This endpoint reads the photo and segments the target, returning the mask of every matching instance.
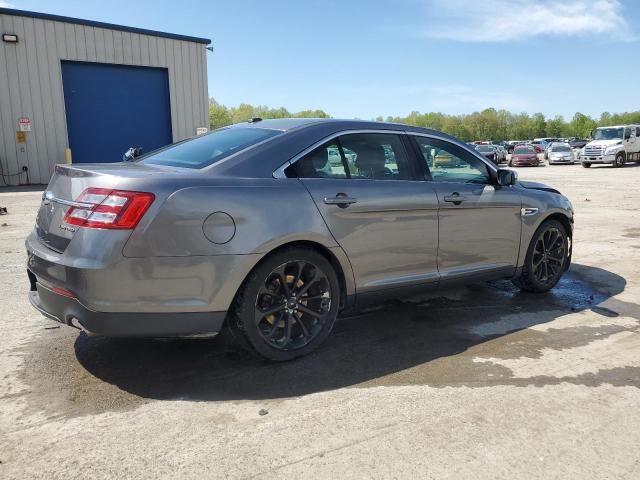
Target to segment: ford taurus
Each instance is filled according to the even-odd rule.
[[[570,263],[574,212],[568,199],[550,186],[518,180],[515,171],[498,168],[477,151],[445,133],[405,125],[360,121],[297,119],[268,120],[252,119],[120,163],[58,165],[42,199],[33,231],[26,240],[31,304],[47,317],[94,334],[109,336],[191,337],[213,336],[225,328],[247,349],[272,361],[288,360],[311,352],[329,336],[338,314],[387,299],[405,297],[442,287],[500,278],[510,279],[524,291],[543,293],[554,287]]]

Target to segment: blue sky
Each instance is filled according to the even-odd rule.
[[[298,110],[320,107],[335,117],[373,118],[378,115],[407,115],[411,110],[468,113],[490,107],[569,117],[576,111],[598,116],[602,111],[618,112],[640,110],[640,10],[635,0],[373,0],[190,0],[180,1],[156,0],[8,0],[14,8],[51,13],[196,36],[211,38],[216,51],[208,53],[209,95],[230,106],[245,102]]]

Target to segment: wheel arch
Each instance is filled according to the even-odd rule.
[[[550,220],[555,220],[560,222],[564,227],[568,237],[569,243],[569,247],[567,267],[568,268],[571,262],[573,239],[573,221],[567,214],[560,211],[555,211],[541,218],[538,222],[531,226],[526,243],[526,248],[521,248],[518,263],[518,268],[522,267],[531,242],[536,231],[546,222]]]
[[[340,310],[344,309],[352,304],[355,297],[355,285],[353,273],[349,260],[341,247],[328,247],[318,242],[310,240],[293,240],[281,244],[267,252],[263,256],[246,275],[242,283],[243,284],[256,268],[273,255],[284,250],[292,248],[302,248],[315,251],[325,257],[330,263],[334,269],[338,278],[340,290]]]

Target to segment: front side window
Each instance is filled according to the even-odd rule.
[[[161,165],[199,169],[215,163],[233,154],[258,143],[281,134],[281,131],[259,128],[233,127],[235,128],[225,128],[163,148],[141,158],[139,162],[145,164]]]
[[[430,172],[433,181],[438,182],[470,183],[485,184],[490,183],[490,177],[488,167],[484,162],[465,150],[455,145],[439,140],[423,137],[415,137],[426,166]]]

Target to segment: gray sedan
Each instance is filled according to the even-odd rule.
[[[480,280],[511,278],[523,291],[543,293],[554,287],[570,263],[574,212],[568,199],[550,186],[517,180],[515,171],[499,169],[476,151],[451,136],[430,129],[375,122],[305,119],[251,120],[157,150],[130,161],[110,164],[58,165],[43,198],[34,229],[26,241],[31,304],[50,319],[96,334],[108,336],[207,337],[226,328],[241,346],[269,360],[284,361],[309,353],[327,339],[339,314],[389,299]]]

